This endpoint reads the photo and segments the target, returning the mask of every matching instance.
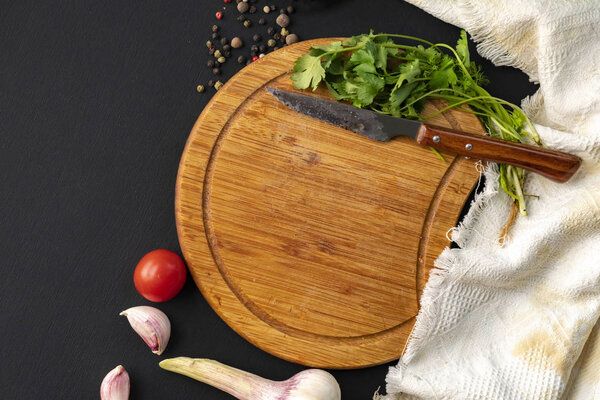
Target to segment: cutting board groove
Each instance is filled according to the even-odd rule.
[[[472,160],[445,154],[445,162],[409,139],[401,138],[382,144],[301,115],[282,106],[266,90],[267,85],[293,91],[288,75],[294,60],[312,45],[327,43],[328,38],[287,46],[244,68],[216,93],[194,126],[181,159],[176,188],[176,221],[181,248],[192,276],[209,304],[235,331],[260,348],[282,358],[309,366],[328,368],[359,368],[398,359],[413,325],[421,294],[434,260],[448,243],[446,232],[455,225],[463,205],[479,176]],[[432,119],[432,123],[483,134],[482,127],[473,115],[452,110]],[[431,113],[443,107],[441,103],[429,103],[423,113]],[[330,99],[328,92],[319,88],[313,95]]]

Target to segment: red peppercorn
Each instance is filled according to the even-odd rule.
[[[216,18],[220,20],[221,18],[222,20],[223,13],[222,15],[222,11],[221,13],[220,11],[216,13]]]
[[[225,3],[229,3],[232,1],[230,0],[224,0]]]
[[[254,56],[252,59],[253,62],[258,60],[260,58],[258,56]]]
[[[209,50],[215,50],[215,46],[213,46],[215,45],[211,46],[210,45]]]

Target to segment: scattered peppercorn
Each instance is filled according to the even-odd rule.
[[[230,0],[224,0],[225,3],[229,3],[232,1]]]
[[[269,6],[264,6],[263,8],[263,12],[268,14],[271,11]]]
[[[220,57],[219,57],[217,61],[221,64],[224,64],[226,62],[226,58],[222,56]]]
[[[197,88],[197,92],[202,93],[205,91],[205,87],[202,85],[198,85]]]
[[[241,55],[237,58],[237,62],[240,64],[244,64],[246,61],[246,57],[242,55]]]
[[[213,32],[215,33],[212,33],[212,38],[213,40],[217,40],[219,38],[219,34],[217,32]]]
[[[213,68],[212,72],[214,73],[212,74],[218,75],[221,73],[220,69],[218,67],[214,67],[216,68]]]
[[[227,44],[223,45],[224,54],[225,53],[231,51],[231,46],[228,44]]]
[[[264,18],[260,18],[258,21],[258,24],[261,25],[265,25],[266,22]]]
[[[276,43],[277,42],[273,39],[269,39],[267,43],[268,46],[270,47],[274,47]]]
[[[251,7],[250,5],[249,13],[254,14],[257,10],[255,6],[253,4]]]
[[[220,81],[217,81],[214,85],[215,90],[219,90],[223,85],[224,84]]]
[[[255,42],[259,42],[263,39],[262,38],[259,34],[255,34],[253,37],[253,41]]]
[[[262,53],[261,53],[259,56],[259,58],[262,58],[266,55]]]
[[[287,13],[286,9],[282,9],[284,8],[280,9],[280,14],[286,14]]]
[[[216,67],[220,67],[221,64],[217,61],[219,60],[215,60],[214,62],[214,66]]]
[[[209,39],[206,43],[206,45],[208,48],[212,47],[212,43]]]
[[[245,21],[245,17],[244,15],[240,15],[236,18],[238,22],[243,22]]]
[[[275,33],[275,29],[271,26],[270,25],[267,29],[267,33],[270,35],[273,35]]]
[[[281,14],[277,17],[276,22],[280,27],[286,27],[289,25],[290,21],[290,19],[288,15],[284,14]]]
[[[219,59],[218,58],[222,55],[221,51],[217,49],[214,53],[215,58]]]
[[[298,36],[295,34],[290,34],[286,36],[286,44],[290,45],[294,43],[298,42]]]
[[[237,4],[237,9],[240,13],[244,13],[248,11],[249,7],[248,3],[244,2],[242,2]]]
[[[290,14],[294,13],[295,11],[294,7],[290,5],[290,6],[287,7],[287,13]]]
[[[253,62],[258,60],[260,58],[258,56],[254,56],[252,59]]]
[[[208,82],[208,86],[211,87],[215,86],[214,85],[214,81],[213,80],[209,80]]]
[[[234,48],[238,48],[242,47],[243,43],[241,39],[238,37],[234,37],[231,42],[231,46]]]
[[[262,53],[263,51],[264,53],[266,49],[264,45],[260,45],[259,47],[259,51]]]
[[[276,40],[277,40],[281,39],[281,35],[280,34],[276,32],[276,33],[273,34],[273,38]]]
[[[258,46],[256,45],[252,45],[251,47],[251,51],[257,52],[258,50]]]
[[[276,6],[273,4],[268,7],[270,7],[270,11],[274,11],[276,10]]]
[[[209,61],[208,59],[207,65],[209,68],[213,68],[215,65],[215,64],[214,60],[210,59]]]
[[[228,58],[229,57],[231,56],[231,52],[229,51],[224,51],[223,53],[224,57]]]
[[[218,32],[219,30],[218,24],[217,26],[216,24],[212,26],[212,32]]]
[[[220,12],[218,12],[215,14],[216,18],[220,20],[220,18],[221,20],[223,15],[222,12],[218,11]]]
[[[282,28],[280,33],[282,37],[284,37],[288,35],[289,33],[289,32],[286,28]]]
[[[212,47],[209,49],[209,54],[212,55],[215,53],[215,49],[214,46],[210,46]]]
[[[245,27],[248,28],[252,25],[251,21],[246,19],[243,24],[244,24]]]
[[[226,45],[228,43],[228,39],[226,37],[222,37],[220,41],[221,45]]]

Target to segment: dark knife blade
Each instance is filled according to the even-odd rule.
[[[418,133],[422,123],[417,121],[394,117],[372,111],[361,109],[341,103],[273,88],[267,87],[268,91],[281,102],[291,109],[300,113],[343,128],[365,136],[374,140],[385,142],[397,136],[408,136],[416,139]]]

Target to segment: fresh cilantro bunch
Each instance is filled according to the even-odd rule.
[[[481,86],[488,83],[479,66],[470,60],[466,33],[462,30],[455,48],[443,43],[434,44],[422,39],[403,35],[370,33],[353,37],[345,41],[334,41],[327,45],[311,47],[309,53],[298,58],[294,65],[292,79],[296,88],[315,90],[322,81],[337,100],[349,102],[354,106],[400,117],[425,120],[451,108],[476,114],[491,136],[510,141],[541,145],[539,137],[532,123],[518,106],[492,96]],[[525,196],[522,189],[524,173],[521,168],[500,164],[500,184],[504,191],[517,202],[522,215],[526,215]],[[434,114],[424,116],[420,114],[427,99],[443,99],[448,105]],[[392,38],[410,40],[420,43],[415,46],[396,44]]]

